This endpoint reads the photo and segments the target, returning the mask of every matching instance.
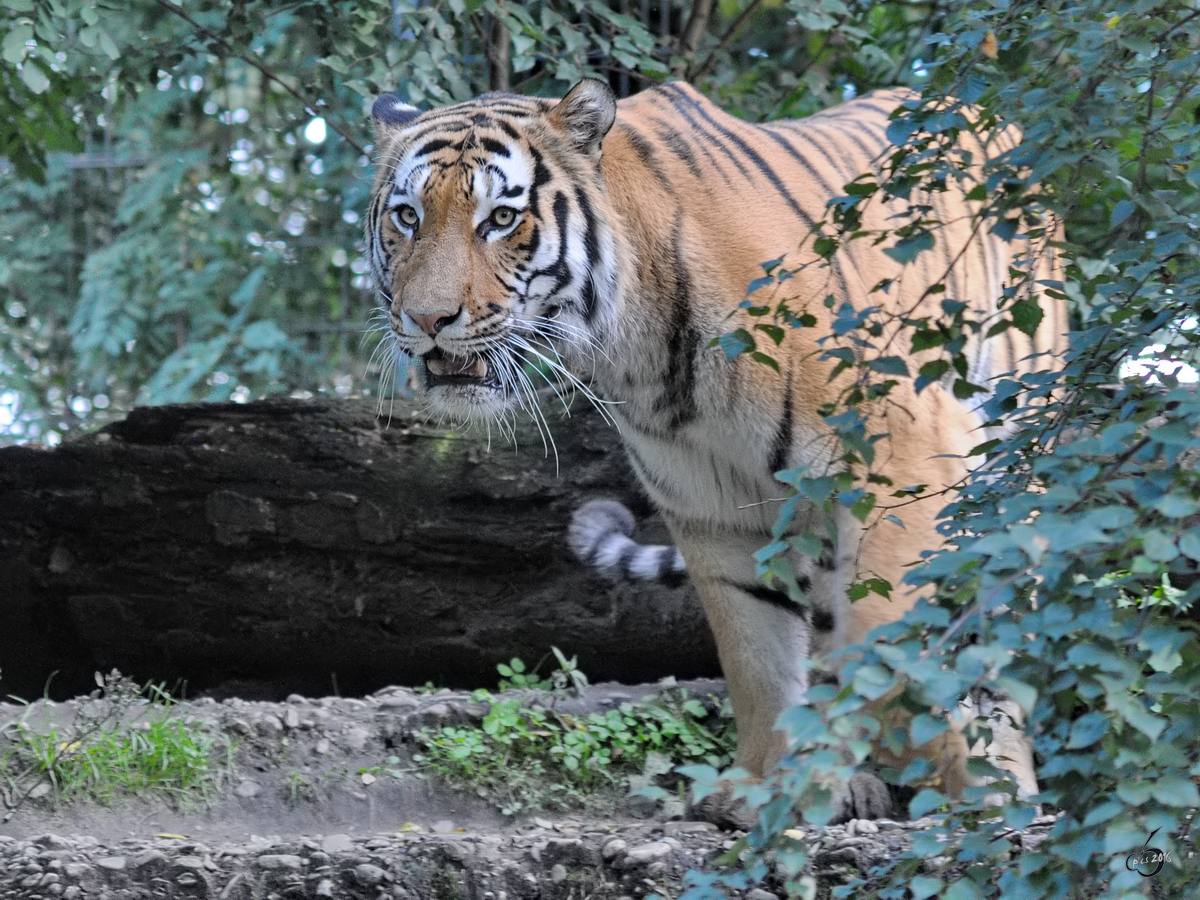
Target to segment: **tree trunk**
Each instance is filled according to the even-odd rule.
[[[594,679],[641,680],[718,672],[710,635],[690,588],[607,584],[571,557],[564,535],[573,507],[593,495],[616,497],[642,515],[649,513],[619,449],[618,435],[589,410],[552,424],[559,457],[547,453],[531,423],[517,429],[518,447],[432,425],[405,402],[397,401],[389,419],[358,403],[320,400],[146,407],[100,432],[50,451],[20,447],[0,449],[0,693],[39,696],[53,671],[52,696],[89,689],[93,670],[115,667],[140,680],[187,681],[187,690],[274,697],[291,693],[365,692],[392,683],[474,686],[494,684],[496,663],[518,655],[532,665],[555,644]],[[651,522],[648,540],[665,540],[665,531]]]

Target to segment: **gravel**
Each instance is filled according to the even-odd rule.
[[[734,847],[741,832],[721,832],[708,823],[670,819],[669,810],[625,807],[609,818],[544,812],[523,822],[505,818],[477,798],[465,798],[415,776],[368,778],[364,769],[404,750],[405,741],[424,724],[478,721],[485,710],[462,692],[417,693],[397,686],[363,699],[289,697],[286,703],[199,700],[180,704],[173,711],[202,727],[238,737],[235,770],[217,803],[193,809],[119,798],[110,808],[84,804],[57,805],[52,795],[23,803],[0,829],[0,898],[91,900],[192,897],[225,900],[304,898],[439,900],[637,900],[652,894],[679,896],[684,874]],[[889,859],[911,846],[910,834],[930,826],[923,821],[855,821],[822,829],[796,828],[787,834],[808,846],[817,878],[831,886]],[[46,714],[61,724],[87,708],[86,700],[19,707],[0,705],[0,726],[18,716],[37,722]],[[577,714],[654,692],[654,688],[600,685],[566,711]],[[1054,820],[1047,818],[1008,836],[1017,852],[1037,845]],[[776,895],[758,886],[745,900],[777,900]],[[925,860],[925,871],[938,871],[944,860]],[[715,688],[711,681],[692,688],[697,695]],[[297,796],[298,776],[311,788]]]

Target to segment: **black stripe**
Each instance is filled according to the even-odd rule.
[[[407,135],[407,146],[412,146],[421,140],[435,134],[455,133],[468,130],[472,127],[470,120],[462,120],[455,116],[448,116],[438,120],[424,120],[421,130],[411,135]]]
[[[638,555],[640,548],[637,544],[631,541],[625,549],[621,552],[618,562],[619,570],[624,577],[631,580],[635,578],[632,571],[632,565],[634,558]]]
[[[576,201],[585,220],[585,230],[584,239],[588,270],[584,277],[582,286],[584,307],[583,314],[586,322],[593,322],[597,309],[598,302],[593,281],[592,274],[600,265],[601,257],[599,237],[594,213],[589,199],[581,186],[576,186]]]
[[[704,134],[686,112],[677,108],[670,98],[658,87],[644,93],[651,95],[652,101],[663,100],[669,104],[672,112],[684,119],[694,132],[698,132],[701,136],[706,137],[712,142],[711,136]],[[733,185],[729,175],[716,158],[710,152],[703,142],[697,141],[694,145],[727,185]],[[662,123],[673,131],[678,131],[675,126]],[[685,143],[687,139],[681,138]]]
[[[510,158],[510,152],[508,147],[504,144],[492,138],[484,136],[480,140],[480,146],[485,150],[495,155],[506,158]]]
[[[794,602],[784,591],[772,589],[760,584],[747,584],[724,580],[725,584],[756,599],[807,620],[809,612],[806,605]],[[807,593],[810,587],[807,579],[802,576],[797,580],[801,590]]]
[[[877,146],[868,147],[856,138],[841,132],[832,133],[814,128],[806,128],[802,122],[796,122],[794,127],[786,129],[786,133],[794,139],[803,140],[833,167],[842,181],[839,185],[828,187],[830,197],[842,195],[845,184],[858,176],[873,173],[871,163],[887,145],[882,143]],[[845,148],[838,142],[847,140],[854,145],[862,152],[862,159],[857,162],[849,158]],[[817,140],[817,136],[830,139],[830,143],[826,144]],[[800,152],[793,147],[791,151],[794,155]]]
[[[828,610],[818,607],[814,607],[811,619],[814,630],[826,633],[831,632],[835,629],[836,623],[834,615]]]
[[[671,83],[657,89],[666,94],[674,110],[685,119],[697,136],[703,138],[710,145],[725,155],[734,165],[743,177],[750,181],[750,174],[741,161],[729,148],[727,141],[720,140],[704,128],[693,116],[691,110],[694,109],[703,116],[703,112],[687,94],[677,88]],[[716,161],[709,155],[710,160],[716,165]]]
[[[500,167],[489,162],[485,162],[479,166],[477,171],[485,172],[493,176],[494,180],[503,186],[503,192],[507,192],[508,188],[508,179],[507,175]],[[522,189],[518,187],[517,191],[518,195]]]
[[[550,182],[552,174],[544,162],[542,154],[534,148],[530,147],[530,153],[534,163],[534,178],[530,190],[529,206],[539,218],[541,211],[538,204],[540,188]]]
[[[669,189],[671,185],[670,180],[659,164],[652,145],[642,134],[624,122],[617,127],[627,138],[642,164],[660,184]]]
[[[837,567],[834,542],[827,538],[822,538],[821,543],[823,552],[821,557],[816,560],[816,565],[821,569],[825,571],[834,571]]]
[[[769,474],[773,475],[786,468],[789,455],[794,439],[793,429],[794,425],[794,402],[792,374],[790,369],[785,387],[784,402],[784,409],[775,434],[769,464]]]
[[[721,125],[709,115],[705,109],[672,84],[665,86],[669,89],[674,88],[674,93],[686,99],[702,118],[751,160],[762,175],[767,179],[803,222],[807,225],[811,225],[811,220],[800,206],[769,163],[736,133]],[[721,144],[722,148],[733,159],[737,159]]]
[[[698,180],[703,179],[703,173],[698,164],[692,149],[680,133],[660,118],[652,115],[651,120],[657,125],[656,132],[658,136],[671,152],[675,154],[688,168],[692,175]],[[718,169],[718,173],[724,177],[724,173]]]
[[[829,198],[842,194],[841,185],[836,186],[829,182],[812,164],[811,160],[797,149],[787,138],[767,128],[761,128],[762,133],[778,143],[797,163],[804,171],[807,176],[822,187]],[[833,161],[827,152],[822,151],[820,156],[837,167],[837,162]],[[837,168],[838,177],[849,180],[841,169]],[[799,132],[789,130],[788,135],[798,136]],[[806,224],[811,224],[811,217]]]
[[[520,140],[520,134],[516,128],[506,121],[502,119],[495,121],[495,126],[501,130],[513,140]]]
[[[673,576],[679,576],[680,574],[675,568],[676,549],[672,546],[665,546],[660,548],[658,553],[657,574],[658,579],[665,582]]]
[[[418,157],[422,157],[439,151],[453,145],[452,141],[445,139],[435,139],[426,143],[417,150],[414,155]]]
[[[548,269],[535,272],[530,279],[542,274],[555,276],[555,282],[548,296],[558,294],[571,281],[571,272],[567,264],[569,229],[569,203],[566,195],[560,191],[555,193],[553,205],[553,211],[560,242],[558,257]]]
[[[690,320],[690,280],[683,256],[681,228],[681,216],[677,215],[673,242],[674,274],[673,295],[670,299],[672,312],[667,347],[667,366],[664,401],[672,413],[670,428],[675,429],[694,419],[696,412],[694,397],[695,381],[695,357],[699,348],[700,336]]]

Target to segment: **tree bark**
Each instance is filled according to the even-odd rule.
[[[93,670],[115,667],[140,680],[187,681],[187,690],[269,697],[297,693],[366,692],[390,683],[478,686],[495,683],[495,664],[517,655],[532,665],[554,645],[580,658],[580,668],[594,679],[641,681],[672,674],[687,678],[718,673],[711,637],[690,588],[605,583],[572,558],[564,536],[571,510],[590,496],[614,496],[643,516],[649,513],[620,451],[618,435],[589,410],[551,423],[559,457],[547,453],[531,423],[517,429],[518,447],[432,425],[409,404],[397,400],[389,419],[358,403],[322,400],[146,407],[100,432],[52,450],[17,447],[0,449],[0,693],[39,696],[53,671],[53,697],[90,689]],[[666,540],[665,530],[651,521],[647,540]]]
[[[715,0],[694,0],[688,21],[678,39],[676,49],[677,61],[673,75],[684,78],[694,65],[695,57],[708,26]]]
[[[511,37],[500,15],[493,15],[491,33],[487,42],[487,51],[489,62],[489,91],[511,91]]]

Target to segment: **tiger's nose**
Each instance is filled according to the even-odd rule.
[[[441,330],[450,324],[458,317],[462,310],[461,306],[459,309],[452,312],[440,311],[420,314],[408,313],[409,317],[425,332],[431,336],[438,334]]]

